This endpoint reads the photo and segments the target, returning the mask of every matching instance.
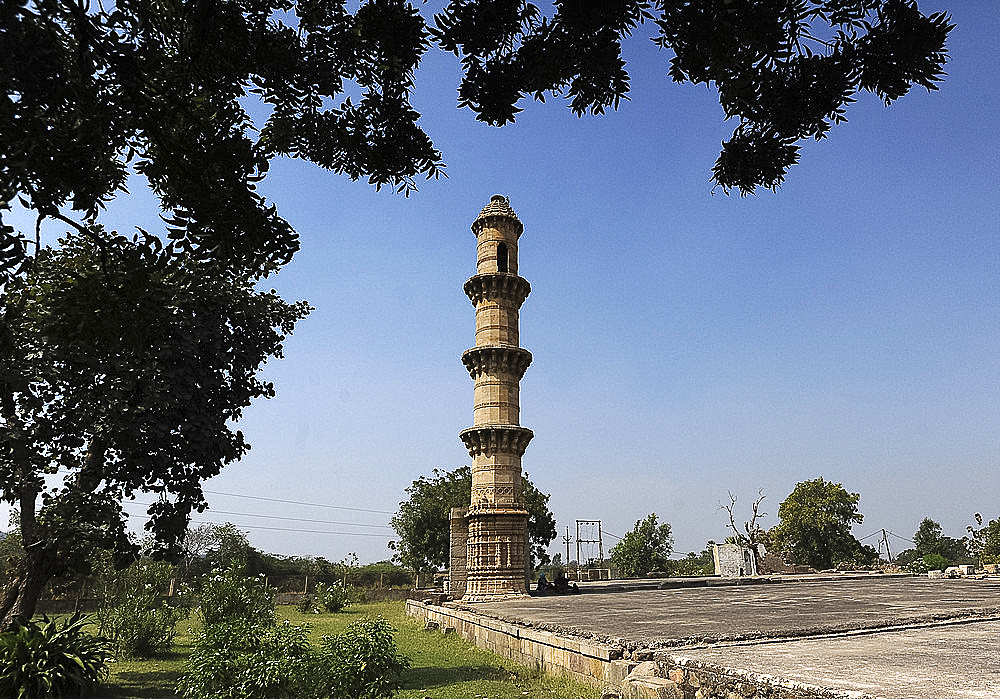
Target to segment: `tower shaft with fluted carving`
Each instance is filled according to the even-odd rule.
[[[464,288],[476,311],[476,344],[461,357],[475,384],[473,426],[460,434],[472,458],[472,491],[468,516],[467,577],[464,601],[484,601],[526,596],[529,557],[527,537],[527,512],[524,507],[521,480],[521,458],[533,433],[519,424],[519,382],[531,361],[531,354],[519,346],[519,309],[530,291],[530,284],[518,275],[518,240],[524,228],[504,196],[495,195],[471,225],[477,239],[477,274],[466,282]]]

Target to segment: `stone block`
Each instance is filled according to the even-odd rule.
[[[612,660],[609,664],[606,674],[606,679],[608,683],[616,686],[622,683],[634,669],[637,663],[625,660]]]
[[[645,661],[637,664],[635,666],[626,679],[629,681],[636,679],[640,679],[648,677],[660,677],[660,669],[658,664],[653,661]]]
[[[629,680],[622,685],[621,692],[621,699],[683,699],[683,694],[677,684],[665,678],[655,677],[643,677]]]

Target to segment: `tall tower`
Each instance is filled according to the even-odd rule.
[[[470,227],[477,237],[477,274],[466,281],[464,289],[475,308],[476,320],[475,346],[463,353],[462,360],[475,383],[473,426],[460,435],[472,458],[472,487],[468,523],[465,601],[486,601],[526,596],[529,556],[527,540],[527,512],[524,507],[521,478],[521,457],[534,433],[519,425],[519,382],[532,359],[530,353],[519,346],[519,309],[531,290],[528,282],[518,275],[518,240],[524,228],[504,196],[494,195]]]

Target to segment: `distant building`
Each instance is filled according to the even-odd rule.
[[[732,578],[759,575],[756,558],[753,549],[735,544],[714,544],[713,553],[715,569],[715,574],[727,578]]]

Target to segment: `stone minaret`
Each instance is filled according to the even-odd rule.
[[[521,457],[534,433],[519,425],[519,382],[532,359],[529,352],[519,347],[519,309],[531,290],[528,282],[518,275],[518,240],[524,228],[504,196],[494,195],[471,226],[477,238],[477,274],[467,281],[463,288],[475,307],[476,321],[475,345],[461,357],[475,383],[473,426],[460,434],[472,458],[472,489],[467,521],[466,587],[463,601],[484,601],[526,596],[529,557],[527,539],[527,512],[524,507],[521,479]]]

